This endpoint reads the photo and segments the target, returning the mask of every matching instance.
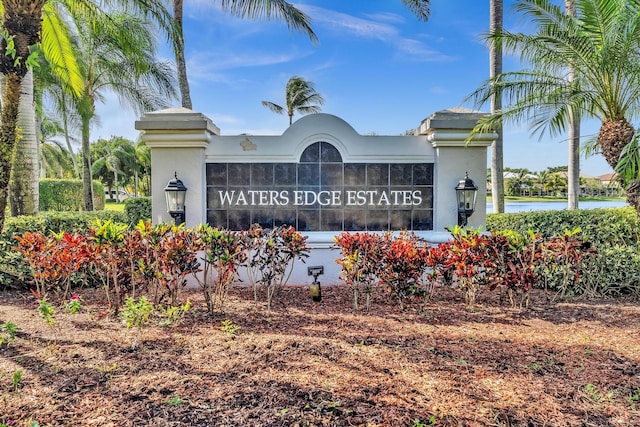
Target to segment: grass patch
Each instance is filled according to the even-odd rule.
[[[124,202],[119,203],[111,202],[106,202],[105,205],[105,210],[111,210],[120,212],[124,212],[125,205]]]

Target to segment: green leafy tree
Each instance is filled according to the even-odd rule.
[[[45,58],[73,96],[79,96],[83,84],[76,57],[70,48],[68,33],[64,29],[62,17],[74,12],[83,11],[86,17],[94,16],[101,12],[92,0],[2,0],[0,10],[2,14],[2,21],[0,29],[0,72],[5,78],[1,102],[3,108],[0,117],[0,230],[3,229],[8,198],[9,181],[12,171],[12,163],[19,140],[18,126],[19,104],[22,90],[30,92],[29,88],[23,88],[23,81],[28,72],[37,62],[38,52]],[[144,11],[146,16],[165,26],[169,15],[160,1],[120,0],[113,3],[111,7],[118,3],[127,6],[128,10]]]
[[[321,107],[324,103],[324,99],[315,89],[313,83],[297,76],[292,76],[288,81],[286,86],[285,97],[286,106],[284,107],[269,101],[262,101],[262,105],[274,112],[278,114],[287,114],[289,118],[289,125],[291,125],[293,120],[293,116],[296,111],[301,114],[305,114],[316,113],[320,111]]]
[[[503,108],[480,122],[474,131],[487,131],[506,121],[529,124],[534,132],[542,137],[547,133],[556,135],[567,130],[571,117],[600,119],[601,126],[592,151],[599,151],[614,170],[622,157],[623,151],[634,136],[635,130],[630,121],[640,110],[640,0],[575,0],[575,14],[569,14],[548,0],[518,0],[514,5],[515,11],[536,26],[533,34],[501,32],[489,35],[490,42],[501,43],[505,51],[519,53],[523,62],[532,68],[519,71],[504,73],[484,83],[471,97],[481,104],[489,100],[494,93],[501,93],[509,102]],[[640,213],[640,180],[637,176],[626,185],[627,201]]]
[[[520,196],[523,189],[529,188],[533,183],[530,172],[526,169],[517,169],[511,173],[509,178],[505,181],[507,181],[506,185],[508,194],[512,196]]]
[[[566,175],[562,173],[553,173],[550,178],[548,185],[549,191],[556,195],[565,192],[567,189],[567,182]]]
[[[108,140],[101,139],[95,142],[91,147],[92,169],[92,175],[99,180],[109,191],[110,195],[112,190],[118,190],[131,180],[137,172],[136,150],[132,142],[122,137],[113,137]],[[120,201],[117,191],[116,192],[116,202]]]
[[[537,182],[543,191],[549,191],[549,183],[550,185],[552,175],[550,171],[548,169],[538,173],[538,175]]]
[[[3,229],[8,196],[9,185],[16,148],[20,140],[18,125],[21,91],[33,94],[31,80],[24,81],[28,72],[37,62],[38,51],[34,47],[42,42],[42,53],[50,63],[55,64],[56,72],[64,68],[65,72],[60,72],[61,79],[78,94],[81,85],[77,64],[67,48],[69,44],[63,33],[57,31],[58,15],[54,3],[49,1],[25,0],[2,0],[2,19],[0,49],[0,72],[5,78],[2,96],[2,111],[0,117],[0,228]],[[57,44],[55,50],[52,44]]]
[[[134,195],[138,197],[138,192],[142,192],[142,195],[149,196],[151,192],[151,150],[141,139],[135,144],[136,162],[137,165],[136,170],[134,189]]]
[[[73,164],[73,157],[59,141],[49,141],[40,145],[40,175],[42,178],[65,179],[70,179],[77,178]]]
[[[103,91],[108,90],[117,95],[121,104],[128,106],[140,113],[166,107],[171,100],[176,98],[172,68],[169,64],[155,59],[156,41],[153,35],[153,25],[141,16],[118,13],[86,22],[81,15],[74,16],[75,24],[79,30],[79,42],[78,49],[83,60],[80,65],[84,84],[81,96],[77,101],[76,108],[81,119],[84,208],[88,211],[93,210],[91,178],[90,138],[90,124],[95,118],[95,103],[101,99]]]

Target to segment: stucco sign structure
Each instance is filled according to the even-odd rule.
[[[136,129],[143,131],[142,138],[152,151],[152,206],[154,222],[170,222],[164,200],[164,187],[175,172],[188,188],[186,199],[186,225],[190,227],[205,223],[234,230],[246,229],[255,222],[266,228],[288,224],[305,233],[313,250],[311,263],[334,264],[335,254],[323,254],[331,245],[336,234],[343,231],[390,231],[411,230],[434,242],[446,239],[445,228],[457,222],[455,186],[467,171],[479,187],[478,204],[468,224],[473,227],[484,225],[486,190],[486,148],[495,138],[495,134],[476,135],[470,142],[464,142],[483,113],[456,109],[437,112],[424,119],[413,136],[383,136],[359,135],[345,120],[329,114],[314,114],[301,117],[280,136],[242,135],[226,136],[203,114],[182,108],[173,108],[145,114],[136,124]]]

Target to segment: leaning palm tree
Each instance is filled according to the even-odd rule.
[[[76,107],[81,120],[82,146],[82,166],[84,209],[88,211],[93,210],[90,146],[90,123],[95,120],[95,104],[101,100],[104,92],[108,90],[116,94],[122,105],[131,107],[139,114],[168,106],[176,94],[173,72],[169,64],[155,59],[156,40],[153,35],[153,26],[142,17],[119,13],[87,22],[82,16],[74,16],[75,23],[79,30],[79,57],[83,58],[81,68],[84,86]]]
[[[557,135],[567,130],[571,117],[596,118],[602,122],[596,141],[597,149],[614,170],[621,159],[625,148],[633,138],[635,131],[630,121],[640,110],[640,0],[575,0],[576,16],[566,13],[548,0],[518,0],[514,5],[516,11],[535,24],[536,32],[532,34],[502,32],[490,35],[491,42],[500,42],[505,51],[520,53],[522,60],[531,65],[530,69],[502,74],[484,83],[471,97],[480,105],[489,100],[494,93],[501,93],[509,102],[503,109],[482,119],[474,131],[488,131],[504,121],[529,124],[533,132],[544,138],[546,133]],[[640,177],[636,176],[626,187],[627,201],[640,213]]]
[[[73,165],[72,154],[67,151],[63,144],[62,145],[59,141],[51,140],[41,144],[39,152],[40,174],[40,178],[71,179],[76,177]]]
[[[321,109],[320,106],[324,104],[324,98],[316,91],[312,82],[307,81],[301,77],[293,76],[288,81],[286,87],[286,92],[285,97],[286,107],[284,107],[269,101],[262,101],[262,105],[274,112],[278,114],[287,114],[289,118],[289,125],[291,125],[293,120],[293,116],[296,111],[302,114],[318,113]]]

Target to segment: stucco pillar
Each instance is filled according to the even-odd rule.
[[[468,219],[468,226],[473,228],[484,227],[486,219],[487,148],[498,135],[494,133],[476,134],[470,141],[466,141],[470,133],[484,113],[461,109],[450,109],[436,112],[421,122],[419,130],[420,135],[425,135],[436,151],[434,186],[434,232],[442,231],[447,227],[456,225],[458,217],[455,187],[467,172],[478,188],[477,201],[474,214]]]
[[[185,198],[186,226],[190,228],[206,222],[206,174],[205,151],[209,144],[211,135],[219,135],[219,129],[209,118],[200,113],[181,107],[177,107],[144,114],[135,124],[135,128],[143,132],[142,139],[151,150],[151,161],[152,165],[151,178],[152,216],[153,223],[172,222],[171,218],[167,211],[164,188],[175,173],[188,189]]]

